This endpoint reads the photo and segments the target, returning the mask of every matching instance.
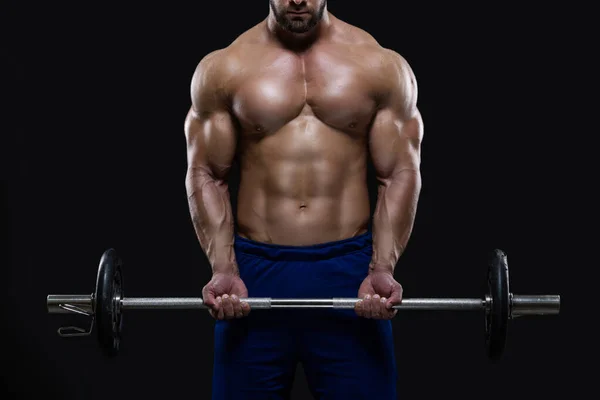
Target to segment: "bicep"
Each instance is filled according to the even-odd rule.
[[[220,50],[206,56],[198,65],[191,82],[191,106],[185,120],[185,132],[187,148],[188,171],[192,172],[207,173],[217,179],[224,179],[232,165],[236,149],[236,134],[232,116],[227,105],[226,96],[222,85]]]
[[[373,122],[369,139],[369,148],[374,168],[378,178],[382,180],[390,179],[396,174],[406,170],[418,171],[420,167],[420,152],[423,133],[423,123],[420,113],[416,108],[409,113],[405,114],[391,108],[384,108],[378,112]]]
[[[391,62],[387,64],[383,75],[387,77],[386,91],[383,103],[372,124],[370,135],[370,150],[376,173],[380,180],[386,180],[403,171],[419,171],[420,165],[420,152],[424,129],[421,115],[417,107],[418,90],[415,75],[405,59],[395,52],[389,52]]]
[[[192,107],[187,115],[185,123],[185,133],[186,137],[188,170],[207,173],[218,179],[224,179],[229,171],[234,159],[236,148],[236,136],[233,122],[229,110],[213,110],[209,112],[199,113]]]

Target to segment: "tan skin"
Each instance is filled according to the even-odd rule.
[[[399,54],[382,47],[367,33],[338,19],[328,12],[323,0],[273,0],[269,15],[265,20],[242,34],[227,48],[214,51],[201,60],[192,78],[191,89],[192,104],[185,122],[188,156],[187,190],[191,215],[200,244],[212,267],[213,275],[201,294],[212,316],[218,320],[248,316],[251,307],[239,299],[249,296],[244,282],[240,279],[234,251],[234,226],[227,177],[236,155],[241,167],[237,214],[239,235],[259,242],[301,246],[339,240],[366,233],[370,217],[370,212],[366,174],[370,154],[378,182],[378,197],[373,218],[373,255],[368,275],[358,290],[356,313],[364,318],[391,319],[396,313],[392,306],[401,303],[402,287],[393,277],[395,266],[407,244],[412,230],[421,186],[420,165],[420,148],[423,135],[423,123],[417,107],[417,84],[409,65]],[[317,18],[319,6],[323,8],[322,18],[312,28],[299,32]],[[282,18],[296,28],[293,32],[281,25]]]

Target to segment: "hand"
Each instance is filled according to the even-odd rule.
[[[391,319],[396,315],[398,310],[392,309],[393,306],[401,303],[403,290],[401,285],[395,280],[392,273],[388,272],[379,271],[370,273],[364,280],[361,285],[358,292],[358,296],[361,300],[356,303],[355,310],[358,316],[375,319]]]
[[[221,273],[215,273],[209,283],[202,289],[203,303],[209,308],[209,312],[212,317],[219,320],[228,319],[241,318],[247,316],[250,311],[250,305],[246,302],[240,302],[239,298],[248,298],[248,293],[247,289],[241,278],[237,274]]]

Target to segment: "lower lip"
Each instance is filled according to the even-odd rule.
[[[309,14],[305,12],[301,13],[297,13],[290,12],[287,14],[298,16],[305,15]]]

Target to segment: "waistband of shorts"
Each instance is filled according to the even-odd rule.
[[[314,261],[338,257],[362,250],[368,247],[372,246],[372,233],[370,230],[363,234],[337,241],[328,242],[311,245],[303,246],[281,245],[254,241],[235,234],[234,249],[238,252],[254,256],[277,261]]]

